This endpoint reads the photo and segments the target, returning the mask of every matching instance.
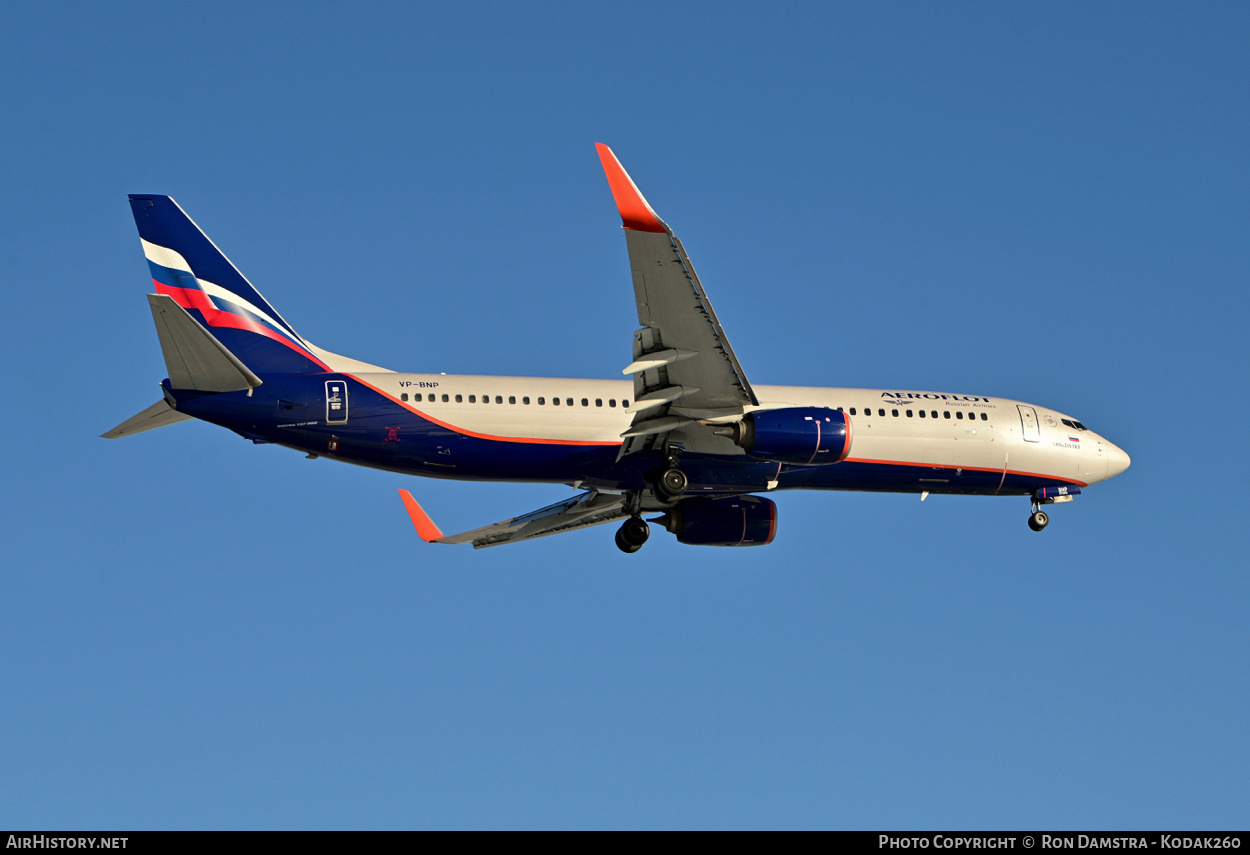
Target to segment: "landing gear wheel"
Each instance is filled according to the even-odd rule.
[[[680,497],[688,487],[688,479],[683,471],[675,467],[670,467],[663,472],[659,480],[658,486],[661,492],[670,500]]]
[[[1029,527],[1034,531],[1040,532],[1048,525],[1049,521],[1048,515],[1044,512],[1039,510],[1030,515],[1028,523]]]
[[[641,545],[630,545],[623,537],[622,533],[619,529],[615,536],[615,541],[618,549],[627,554],[631,554],[635,553],[641,549]]]
[[[624,552],[631,554],[637,552],[647,540],[649,536],[649,524],[636,515],[626,520],[618,531],[615,538],[617,546]]]

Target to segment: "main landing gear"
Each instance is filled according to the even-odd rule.
[[[676,455],[670,452],[666,454],[664,467],[657,476],[652,472],[649,477],[654,477],[653,490],[655,499],[669,506],[674,506],[689,487],[689,478],[679,467]],[[648,539],[650,531],[649,524],[640,517],[639,513],[635,508],[634,515],[625,520],[615,535],[616,546],[622,551],[628,554],[638,552]]]
[[[688,488],[689,480],[687,476],[679,467],[678,450],[666,447],[664,457],[664,467],[656,479],[654,486],[655,497],[663,502],[670,503],[676,502]]]
[[[663,471],[657,483],[657,492],[661,493],[663,498],[669,501],[675,500],[683,494],[688,486],[689,482],[685,473],[673,464]]]
[[[649,524],[639,516],[633,516],[625,520],[615,537],[616,544],[620,550],[628,554],[634,553],[640,550],[649,537]]]

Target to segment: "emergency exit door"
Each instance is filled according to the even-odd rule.
[[[1038,420],[1036,412],[1032,406],[1018,405],[1018,408],[1022,422],[1023,440],[1031,442],[1040,442],[1040,434]]]
[[[346,423],[348,419],[348,395],[346,382],[341,380],[334,380],[325,382],[326,394],[326,424],[339,424]]]

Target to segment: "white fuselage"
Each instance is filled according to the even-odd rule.
[[[795,406],[840,409],[849,415],[854,436],[847,462],[916,465],[1042,475],[1086,486],[1114,476],[1129,466],[1128,455],[1111,442],[1057,410],[1005,398],[913,391],[756,385],[761,410]],[[420,416],[435,420],[461,433],[491,439],[603,445],[616,444],[632,422],[632,381],[427,374],[364,373],[351,375]],[[726,440],[715,453],[741,454]]]

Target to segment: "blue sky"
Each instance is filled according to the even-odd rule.
[[[1250,797],[1250,683],[1244,509],[1250,202],[1250,12],[1244,4],[542,4],[53,4],[8,8],[3,48],[3,273],[10,304],[0,338],[12,396],[3,451],[5,558],[0,590],[0,828],[490,827],[1245,828]],[[592,143],[607,142],[688,248],[751,382],[925,389],[1012,397],[1068,411],[1130,452],[1133,468],[1055,511],[1044,535],[1027,530],[1025,499],[784,493],[777,542],[764,549],[683,548],[662,531],[635,557],[616,552],[609,527],[487,551],[425,545],[414,536],[395,489],[409,487],[448,532],[497,521],[566,496],[560,487],[425,481],[313,460],[194,422],[114,442],[96,436],[156,400],[164,368],[143,295],[151,288],[124,194],[172,194],[294,326],[319,346],[403,371],[618,377],[636,324],[623,237]]]

